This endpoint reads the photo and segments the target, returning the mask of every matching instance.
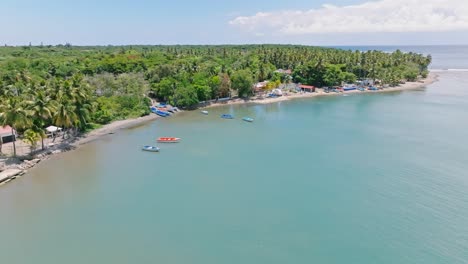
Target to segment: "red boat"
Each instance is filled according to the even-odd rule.
[[[170,137],[159,137],[157,140],[157,142],[166,143],[175,143],[180,141],[180,138]]]

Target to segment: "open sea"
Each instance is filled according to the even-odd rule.
[[[26,175],[0,188],[0,263],[17,264],[149,263],[182,264],[340,263],[377,264],[410,263],[425,264],[468,263],[468,70],[438,71],[440,81],[421,89],[411,91],[302,99],[263,105],[243,105],[212,108],[208,117],[197,112],[186,112],[139,127],[120,131],[40,164]],[[433,69],[468,69],[468,46],[400,47],[400,49],[433,54]],[[158,136],[177,136],[183,139],[181,143],[161,145],[161,153],[141,152],[140,146],[154,143]],[[221,113],[231,113],[237,117],[233,121],[218,118]],[[255,118],[253,124],[241,121],[243,115]],[[396,47],[351,47],[391,50]]]

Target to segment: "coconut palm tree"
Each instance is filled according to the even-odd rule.
[[[57,108],[53,118],[54,120],[55,125],[62,127],[65,131],[65,129],[73,127],[74,124],[76,124],[77,117],[74,111],[73,101],[67,96],[64,94],[60,94],[58,95],[57,104]],[[62,137],[65,138],[65,132]]]
[[[44,90],[40,89],[33,92],[34,99],[29,102],[31,113],[33,120],[33,130],[41,136],[41,142],[42,150],[44,150],[44,142],[45,134],[43,128],[47,120],[50,120],[53,116],[56,110],[57,106],[56,102],[49,97]]]
[[[41,136],[41,135],[32,129],[29,129],[25,131],[24,136],[24,141],[26,141],[30,146],[30,154],[32,155],[37,146],[37,142]]]

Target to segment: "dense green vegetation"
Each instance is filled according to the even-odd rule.
[[[403,80],[413,80],[425,75],[432,58],[416,54],[397,51],[391,54],[378,51],[359,52],[315,47],[283,45],[205,46],[140,46],[74,47],[70,45],[53,46],[0,47],[0,125],[11,125],[21,131],[26,131],[27,140],[31,142],[43,136],[43,127],[53,124],[73,131],[84,130],[96,124],[105,124],[114,120],[145,115],[149,113],[150,98],[170,103],[182,107],[193,107],[201,101],[232,96],[248,97],[252,95],[252,86],[256,81],[271,80],[267,88],[272,88],[283,82],[293,81],[316,86],[331,86],[364,78],[379,79],[384,84],[396,85]],[[274,70],[280,69],[293,69],[292,80]]]

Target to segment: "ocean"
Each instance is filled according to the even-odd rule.
[[[197,111],[180,113],[175,117],[158,120],[143,126],[120,131],[40,164],[24,176],[0,188],[0,258],[2,263],[68,264],[97,263],[191,263],[195,264],[244,263],[346,263],[373,264],[408,263],[421,264],[468,263],[468,72],[451,70],[438,71],[439,81],[427,87],[410,91],[301,99],[264,105],[235,105],[209,109],[207,117]],[[434,54],[433,69],[468,69],[468,47],[404,47],[400,49]],[[141,152],[141,145],[155,144],[155,137],[174,136],[183,138],[180,143],[161,145],[161,153]],[[219,119],[221,113],[235,114],[235,120]],[[242,122],[243,115],[255,118],[253,123]],[[385,50],[393,47],[370,47]]]

